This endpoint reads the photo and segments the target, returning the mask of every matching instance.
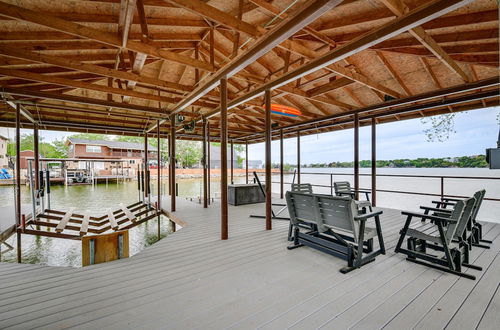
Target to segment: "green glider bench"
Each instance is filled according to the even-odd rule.
[[[293,237],[293,244],[287,249],[294,249],[305,245],[341,258],[347,261],[347,266],[340,269],[343,274],[360,267],[369,262],[374,261],[376,256],[380,254],[385,254],[385,250],[380,223],[381,211],[361,214],[355,201],[349,197],[332,196],[288,191],[285,196],[294,232]],[[375,221],[375,228],[366,226],[366,221],[372,217]],[[373,250],[373,237],[378,237],[379,245],[378,250]],[[304,222],[312,228],[307,231],[301,231],[301,226]]]

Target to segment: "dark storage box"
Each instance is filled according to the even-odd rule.
[[[258,203],[265,202],[265,198],[264,195],[260,189],[258,184],[238,184],[234,185],[228,185],[228,203],[235,206],[247,204]],[[264,185],[261,186],[265,189]]]

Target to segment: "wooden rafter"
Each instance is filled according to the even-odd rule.
[[[114,34],[102,31],[86,26],[80,24],[67,21],[58,17],[47,15],[41,15],[35,11],[2,2],[0,2],[0,14],[11,18],[37,24],[44,26],[79,37],[95,40],[100,42],[118,47],[122,47],[122,38]],[[198,68],[203,70],[212,71],[213,69],[209,64],[169,51],[159,49],[146,43],[128,40],[125,48],[133,51],[147,54],[154,57],[164,59]]]
[[[456,73],[466,82],[472,81],[468,74],[464,72],[460,66],[451,58],[431,36],[427,34],[423,27],[418,26],[414,28],[409,30],[409,33],[417,39],[421,43],[449,68]],[[409,12],[409,8],[400,0],[379,0],[382,2],[395,14],[400,17]]]

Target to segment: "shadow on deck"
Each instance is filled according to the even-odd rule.
[[[489,250],[473,249],[473,261],[484,268],[475,282],[409,262],[393,252],[403,220],[399,210],[385,209],[381,219],[387,251],[386,256],[378,256],[376,261],[347,274],[341,274],[338,270],[345,265],[345,261],[306,247],[290,251],[286,249],[288,221],[273,221],[273,231],[265,231],[264,219],[248,218],[249,213],[264,213],[264,204],[229,207],[229,241],[220,241],[219,209],[216,202],[207,209],[196,203],[178,199],[176,216],[188,224],[181,230],[128,259],[76,269],[0,263],[0,328],[28,328],[37,327],[62,328],[76,326],[80,328],[228,328],[320,328],[397,329],[414,327],[430,329],[455,328],[492,328],[499,324],[500,307],[499,278],[500,225],[485,224],[486,238],[496,240]],[[168,199],[162,203],[168,209]]]

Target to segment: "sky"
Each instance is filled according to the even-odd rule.
[[[484,154],[486,148],[496,147],[499,131],[499,124],[497,118],[500,111],[500,107],[493,107],[483,109],[457,113],[455,117],[455,132],[446,142],[427,142],[424,132],[425,127],[430,127],[430,123],[424,126],[419,119],[415,119],[399,121],[377,125],[377,158],[381,160],[399,159],[432,158],[452,157]],[[301,164],[326,163],[337,161],[353,161],[353,129],[338,131],[301,137]],[[371,127],[360,127],[360,160],[371,159]],[[285,163],[295,164],[297,155],[296,148],[296,138],[284,140],[284,155]],[[259,159],[264,160],[264,143],[249,146],[249,159]],[[272,162],[279,163],[279,141],[272,141]]]
[[[437,158],[484,154],[486,148],[496,147],[499,131],[499,123],[497,117],[500,112],[500,106],[483,109],[457,113],[455,117],[455,132],[446,142],[427,142],[426,137],[423,131],[425,127],[419,119],[405,120],[377,125],[377,158],[382,160],[399,159],[405,158],[412,159],[421,157],[426,158]],[[301,164],[326,163],[337,161],[353,161],[353,129],[338,131],[301,137]],[[371,159],[371,127],[360,127],[360,160]],[[286,163],[296,164],[296,138],[284,139],[284,157]],[[264,143],[249,145],[249,160],[264,160]],[[40,131],[40,136],[47,142],[67,137],[73,133],[50,131]],[[279,141],[272,141],[272,162],[279,163]],[[14,129],[0,128],[0,134],[14,139]],[[22,130],[22,133],[31,133],[31,130]]]

